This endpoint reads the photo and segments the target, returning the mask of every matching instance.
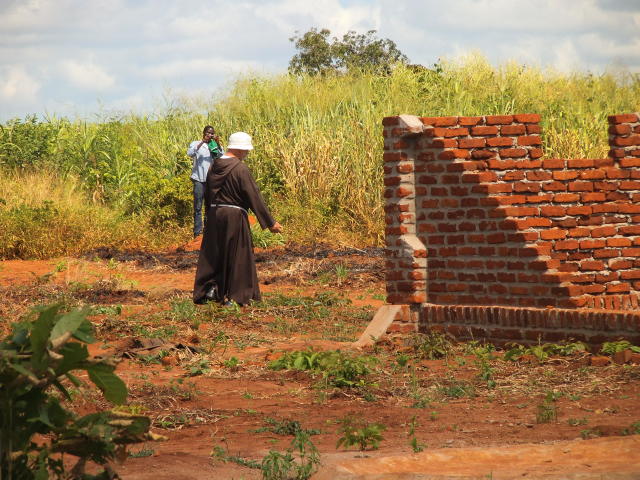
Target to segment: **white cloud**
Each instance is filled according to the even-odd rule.
[[[481,50],[494,65],[508,60],[566,70],[575,68],[603,71],[612,64],[625,65],[633,72],[640,71],[640,0],[397,0],[207,0],[146,0],[0,0],[0,98],[5,99],[0,117],[1,122],[9,110],[8,95],[18,98],[40,96],[37,103],[13,102],[11,112],[23,115],[51,105],[66,105],[77,112],[93,108],[98,100],[104,105],[151,105],[153,96],[165,88],[188,92],[211,92],[242,72],[284,72],[295,49],[289,39],[296,31],[303,33],[313,27],[330,29],[333,36],[339,37],[351,29],[361,33],[376,28],[380,37],[392,39],[412,62],[429,65],[439,59]]]
[[[62,70],[67,79],[74,85],[85,90],[98,91],[103,91],[111,89],[115,83],[115,78],[109,74],[100,66],[91,61],[81,62],[73,60],[66,60],[62,62]]]
[[[42,85],[37,81],[25,70],[23,66],[18,65],[2,68],[2,72],[0,75],[0,96],[6,100],[14,100],[27,102],[29,104],[33,103]]]

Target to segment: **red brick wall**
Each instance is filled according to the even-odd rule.
[[[610,116],[610,155],[602,159],[545,159],[541,148],[539,114],[467,117],[415,117],[405,115],[383,119],[385,143],[384,160],[387,289],[389,303],[401,304],[468,305],[543,308],[579,308],[626,310],[637,308],[640,289],[640,120],[638,114]]]

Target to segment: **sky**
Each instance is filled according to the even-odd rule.
[[[0,122],[36,113],[41,118],[54,115],[86,118],[112,112],[149,112],[182,95],[206,97],[220,95],[238,75],[249,73],[269,75],[286,72],[288,63],[296,51],[289,38],[312,28],[328,28],[338,38],[351,29],[361,34],[374,28],[380,38],[390,38],[412,63],[430,66],[440,58],[456,59],[470,52],[481,52],[495,65],[509,60],[566,71],[587,70],[598,73],[614,67],[640,73],[640,0],[233,0],[0,0]]]

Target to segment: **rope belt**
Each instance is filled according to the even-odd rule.
[[[220,207],[224,207],[235,208],[241,210],[246,214],[248,214],[247,210],[237,205],[227,204],[213,203],[215,204],[211,204],[211,207],[215,208]]]

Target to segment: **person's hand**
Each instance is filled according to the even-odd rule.
[[[279,222],[275,222],[273,226],[268,229],[273,233],[280,233],[282,230],[282,226]]]
[[[218,135],[214,135],[213,138],[216,142],[217,143],[220,145],[220,137]]]

